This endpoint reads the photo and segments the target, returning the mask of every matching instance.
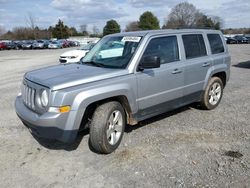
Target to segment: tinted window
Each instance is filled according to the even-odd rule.
[[[206,49],[203,37],[201,34],[192,34],[190,35],[183,35],[182,37],[184,45],[186,56],[187,59],[199,57],[207,55]]]
[[[224,48],[221,38],[219,34],[208,34],[207,37],[208,35],[208,39],[209,41],[212,54],[215,54],[224,52]]]
[[[162,64],[171,62],[180,60],[179,59],[179,56],[178,45],[176,36],[168,36],[170,37],[165,37],[155,38],[150,41],[143,55],[143,57],[148,56],[156,56],[160,57],[161,63]]]

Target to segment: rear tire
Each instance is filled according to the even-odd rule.
[[[224,87],[222,81],[219,77],[212,77],[209,82],[203,94],[202,95],[201,102],[200,100],[200,105],[203,109],[207,110],[211,110],[217,107],[219,104],[221,100],[223,93],[223,89]]]
[[[108,154],[113,152],[119,146],[122,139],[126,122],[124,109],[123,108],[119,102],[113,101],[98,106],[93,115],[92,121],[90,127],[90,145],[95,152],[99,153]]]

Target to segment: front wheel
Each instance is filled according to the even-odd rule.
[[[207,110],[211,110],[217,107],[221,100],[223,93],[223,85],[222,80],[218,77],[212,77],[209,82],[202,96],[202,98],[200,104],[202,108]]]
[[[93,115],[93,116],[90,128],[90,144],[94,150],[98,153],[102,153],[107,154],[112,153],[119,145],[122,139],[126,122],[125,118],[125,114],[124,110],[122,106],[119,102],[113,101],[98,106]]]

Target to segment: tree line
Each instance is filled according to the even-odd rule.
[[[222,28],[222,20],[218,17],[213,16],[209,16],[203,13],[192,4],[187,2],[183,2],[178,4],[174,7],[171,10],[165,21],[164,25],[160,28],[159,20],[152,12],[148,11],[145,12],[140,16],[138,21],[133,21],[126,25],[125,31],[138,31],[142,30],[165,29],[188,28],[207,28],[219,30]],[[80,31],[77,31],[75,27],[70,27],[64,24],[62,20],[59,19],[57,24],[55,26],[51,26],[47,29],[41,29],[35,25],[35,20],[33,16],[29,15],[26,20],[28,27],[18,27],[13,29],[12,31],[4,32],[3,28],[0,27],[0,35],[2,39],[27,39],[50,38],[56,38],[60,39],[67,38],[70,36],[84,36],[101,37],[109,34],[121,32],[121,28],[117,21],[113,19],[106,22],[106,24],[103,29],[102,34],[96,26],[93,26],[93,32],[90,34],[87,30],[87,25],[80,25]],[[241,33],[250,34],[250,28],[245,28],[243,29],[229,29],[223,30],[226,34]]]
[[[199,10],[192,4],[187,2],[183,2],[173,7],[164,24],[162,27],[162,29],[167,29],[188,28],[206,28],[220,30],[222,25],[222,20],[218,17],[213,17],[206,15]],[[150,11],[146,11],[140,16],[139,21],[134,21],[128,24],[126,27],[125,31],[151,30],[156,29],[160,29],[160,26],[158,18],[151,12]],[[120,32],[120,26],[115,20],[111,20],[106,23],[106,25],[103,30],[103,35],[105,35],[113,33]]]

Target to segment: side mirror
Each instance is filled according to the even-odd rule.
[[[139,70],[147,69],[158,68],[160,67],[160,57],[156,56],[146,56],[142,58],[139,65]]]

